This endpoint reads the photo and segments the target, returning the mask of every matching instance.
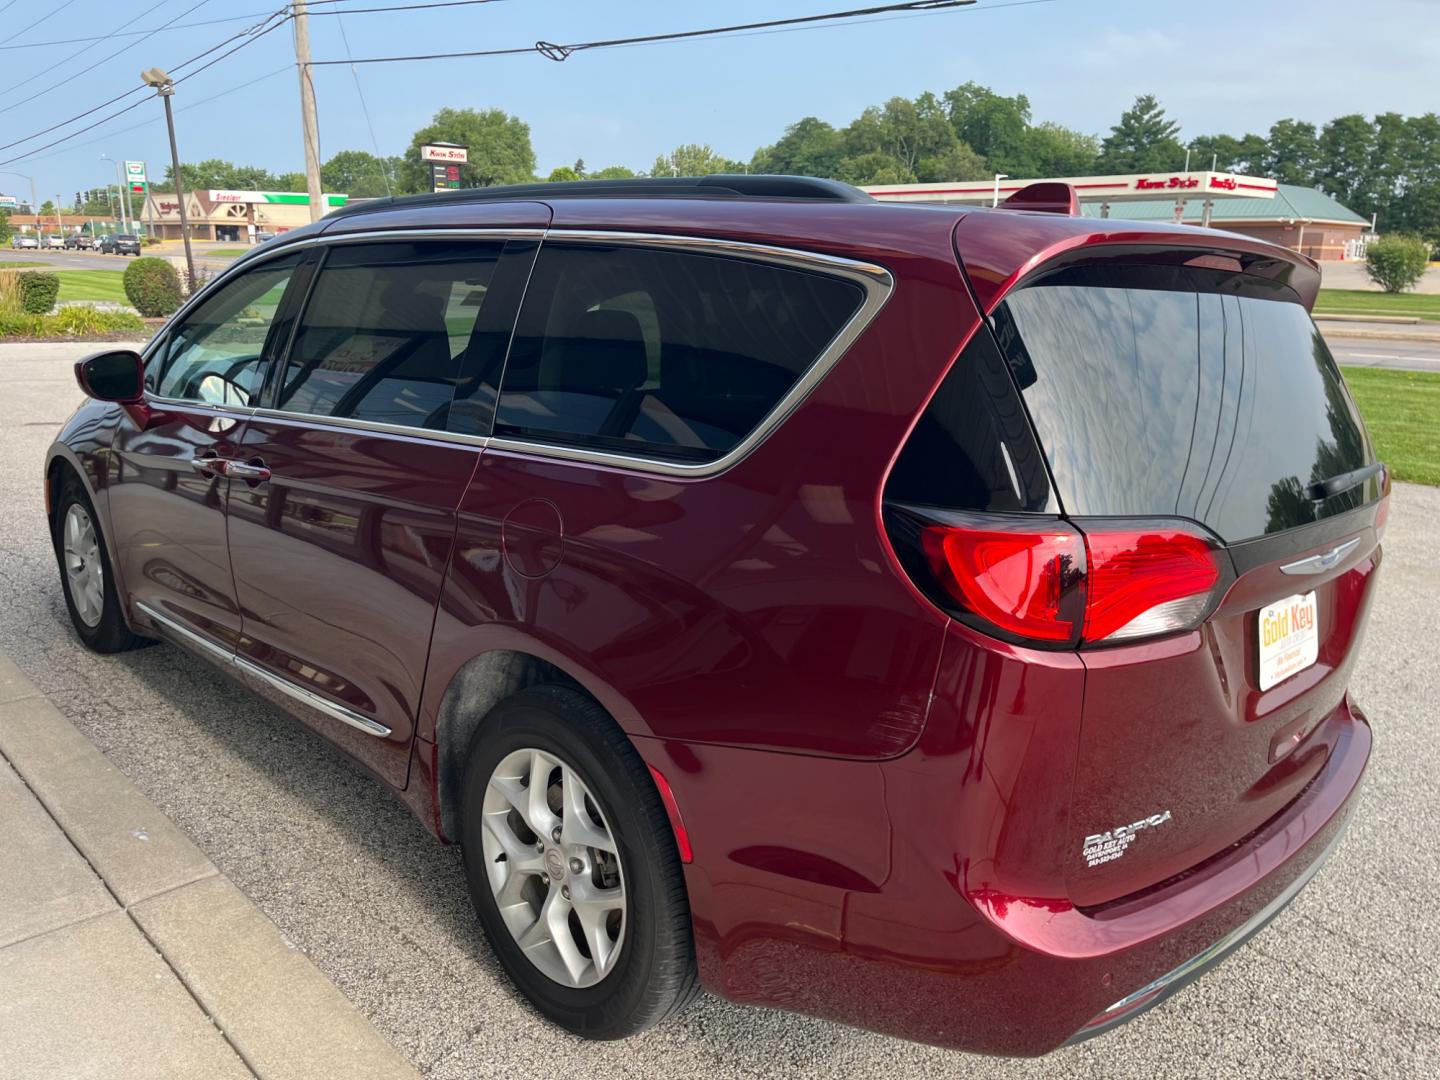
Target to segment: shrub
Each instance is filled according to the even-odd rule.
[[[123,311],[104,311],[88,305],[69,305],[47,319],[47,335],[80,336],[125,332],[145,332],[145,325],[138,315]]]
[[[61,337],[88,337],[121,333],[144,335],[147,329],[139,317],[130,312],[103,311],[87,305],[70,305],[54,315],[16,314],[0,314],[0,337],[52,338]]]
[[[42,315],[50,312],[54,306],[58,295],[60,282],[57,274],[40,271],[28,271],[19,274],[19,283],[22,308],[25,313]]]
[[[1388,293],[1399,293],[1414,286],[1426,272],[1429,256],[1429,246],[1422,238],[1400,234],[1381,236],[1367,246],[1365,258],[1367,273],[1371,279]]]
[[[154,257],[139,257],[124,270],[123,285],[127,297],[142,317],[163,317],[174,313],[182,304],[183,294],[180,278],[173,266],[163,259]]]

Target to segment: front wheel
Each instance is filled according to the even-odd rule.
[[[67,609],[76,632],[86,646],[99,653],[114,653],[134,648],[148,642],[130,631],[123,618],[110,564],[94,508],[80,482],[72,475],[62,482],[54,522],[53,535]]]
[[[594,1039],[614,1039],[637,1033],[680,1010],[699,989],[683,872],[669,820],[645,764],[613,719],[596,702],[570,687],[551,685],[524,690],[498,705],[481,724],[472,742],[464,779],[461,840],[471,897],[490,942],[517,987],[546,1017],[575,1034]]]

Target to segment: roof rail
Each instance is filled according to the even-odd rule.
[[[570,181],[496,186],[416,195],[368,199],[339,208],[326,216],[332,217],[412,206],[512,200],[548,200],[560,198],[659,197],[687,198],[710,197],[743,198],[771,198],[856,203],[874,202],[869,194],[839,181],[810,177],[763,174],[716,174],[697,177],[647,177],[628,179]]]
[[[1005,199],[1002,205],[1011,209],[1045,212],[1071,216],[1081,216],[1078,194],[1073,185],[1061,182],[1038,182],[1027,185]]]

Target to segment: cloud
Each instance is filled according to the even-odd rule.
[[[1107,27],[1078,48],[1078,60],[1085,67],[1108,69],[1120,63],[1138,60],[1150,61],[1177,52],[1182,46],[1181,40],[1164,31],[1156,29],[1133,32]]]

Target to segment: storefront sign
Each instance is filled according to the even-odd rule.
[[[468,163],[468,148],[460,144],[438,143],[423,145],[420,149],[421,161],[448,163]]]
[[[1143,177],[1136,180],[1135,185],[1136,190],[1154,190],[1187,189],[1199,187],[1199,178],[1194,176],[1172,176],[1167,179]]]

